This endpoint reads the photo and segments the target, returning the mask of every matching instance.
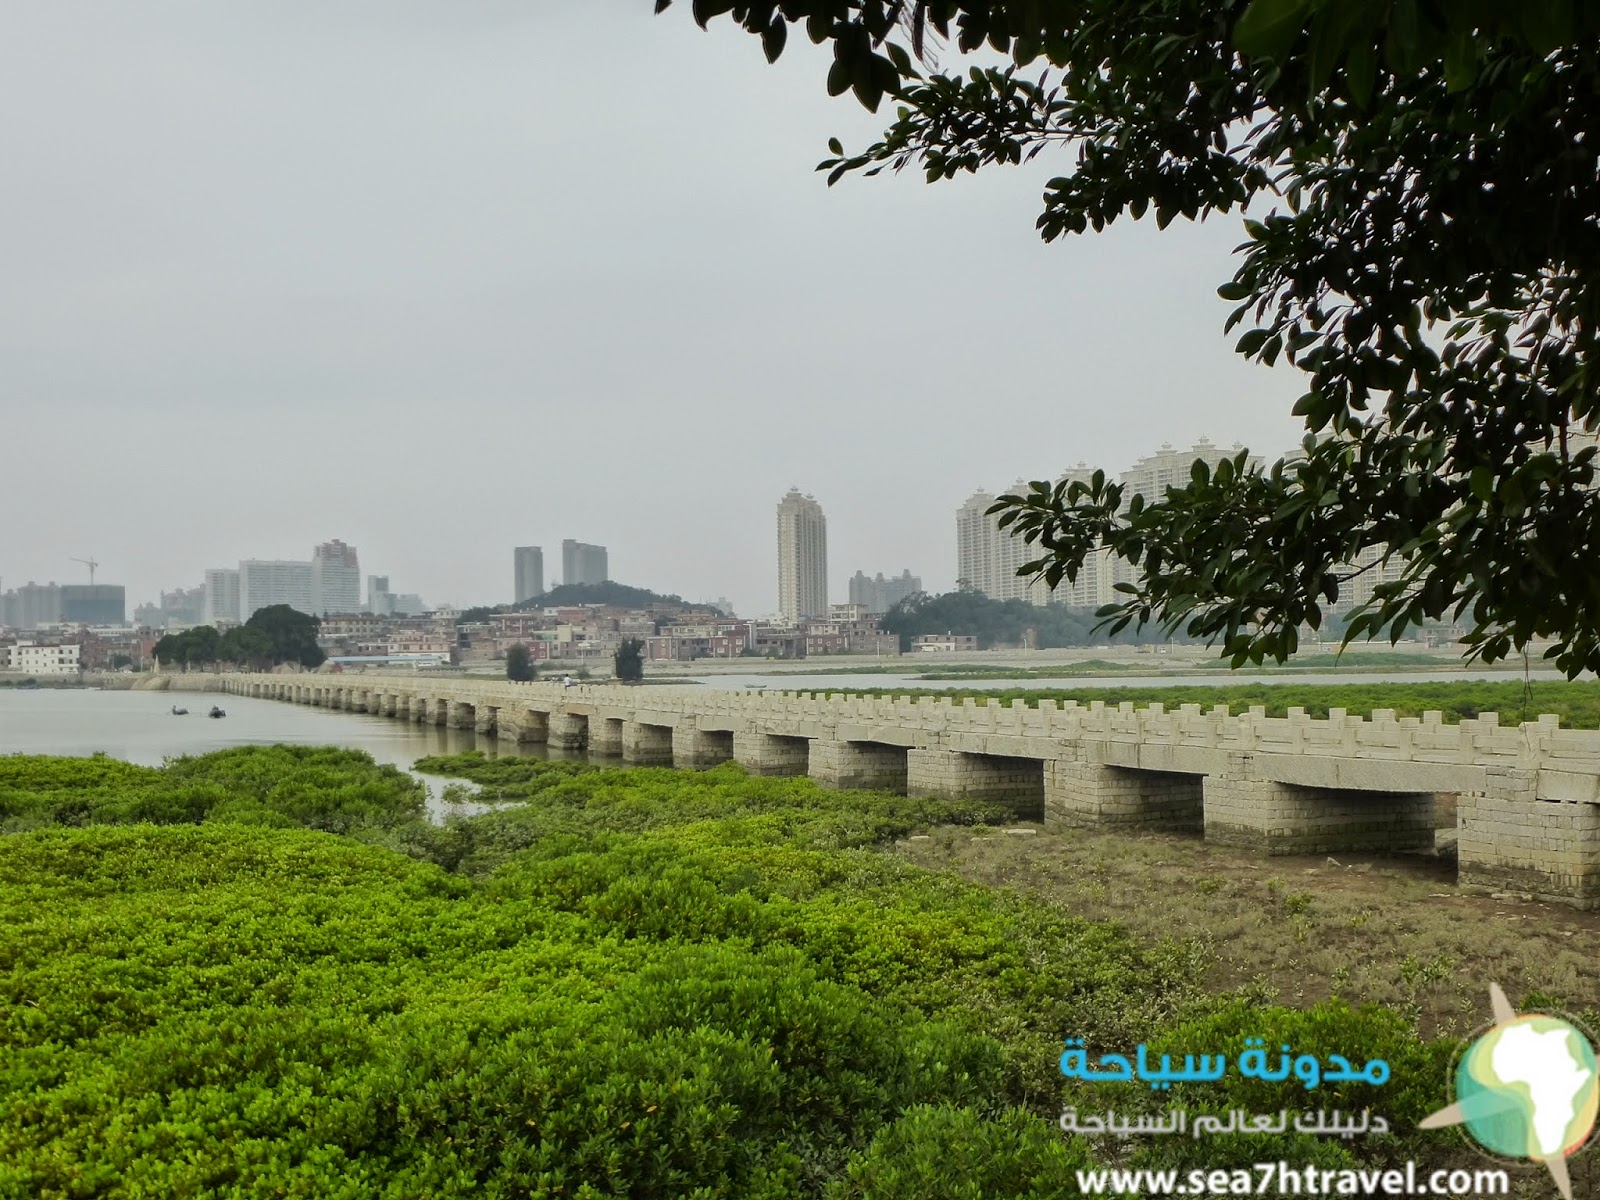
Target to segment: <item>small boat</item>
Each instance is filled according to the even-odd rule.
[[[225,711],[219,707],[213,706],[209,711],[208,716],[213,719],[226,717]]]
[[[765,690],[769,686],[766,684],[747,684],[744,686],[746,690],[753,690],[758,691]]]
[[[187,708],[174,705],[171,710],[172,715],[187,715],[188,711]]]

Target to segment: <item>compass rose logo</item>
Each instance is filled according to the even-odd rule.
[[[1581,1148],[1594,1130],[1600,1106],[1600,1077],[1594,1049],[1577,1026],[1557,1017],[1535,1013],[1516,1014],[1499,985],[1489,984],[1495,1026],[1474,1041],[1459,1060],[1453,1080],[1454,1102],[1422,1120],[1422,1129],[1462,1125],[1473,1139],[1495,1155],[1539,1161],[1548,1169],[1564,1200],[1573,1200],[1566,1159]]]

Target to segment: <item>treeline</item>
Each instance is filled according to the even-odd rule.
[[[162,664],[207,667],[225,663],[237,666],[264,669],[284,663],[293,663],[313,669],[325,662],[326,656],[316,642],[320,620],[285,605],[275,605],[260,609],[243,624],[221,632],[211,626],[205,625],[162,637],[154,646],[154,655]]]
[[[1058,606],[1035,606],[1019,599],[999,601],[969,589],[937,594],[917,593],[896,604],[882,620],[883,628],[899,635],[902,650],[910,650],[911,640],[918,635],[951,633],[977,636],[979,649],[1014,646],[1041,649],[1076,646],[1120,644],[1133,645],[1186,640],[1181,638],[1170,639],[1156,629],[1137,634],[1127,630],[1114,639],[1093,629],[1098,622],[1093,609]]]

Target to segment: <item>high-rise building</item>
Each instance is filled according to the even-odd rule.
[[[30,583],[6,592],[0,600],[0,624],[14,629],[29,630],[59,622],[61,618],[61,587],[53,582],[45,585]]]
[[[828,615],[826,522],[822,509],[812,496],[801,494],[797,488],[792,488],[777,505],[779,612],[785,620],[796,623],[808,617],[824,617]]]
[[[204,573],[203,587],[204,595],[202,618],[204,624],[215,626],[220,622],[235,623],[241,621],[240,569],[207,569]]]
[[[1096,609],[1117,600],[1114,583],[1131,576],[1125,563],[1112,557],[1109,551],[1102,548],[1094,551],[1087,556],[1074,580],[1062,579],[1052,596],[1056,602],[1070,607]],[[1055,482],[1091,482],[1095,470],[1081,460],[1078,465],[1063,472]]]
[[[393,595],[391,594],[389,576],[368,575],[367,580],[367,597],[366,612],[376,615],[391,615]]]
[[[360,610],[361,577],[356,549],[336,539],[315,547],[310,565],[311,577],[311,599],[313,615],[327,615],[331,613],[352,614]]]
[[[63,623],[82,625],[120,625],[126,621],[126,607],[125,588],[121,585],[99,584],[70,584],[60,586],[60,619]]]
[[[1225,450],[1202,438],[1189,450],[1180,452],[1165,442],[1157,453],[1141,459],[1120,477],[1125,489],[1123,499],[1125,505],[1137,494],[1143,495],[1148,503],[1164,499],[1168,486],[1185,486],[1190,482],[1193,465],[1196,460],[1203,460],[1209,468],[1214,468],[1223,458],[1232,458],[1244,448],[1240,444]],[[1261,465],[1260,457],[1252,456],[1247,459],[1247,469]]]
[[[988,510],[998,497],[981,490],[968,499],[957,512],[957,564],[958,586],[968,587],[995,600],[1019,599],[1041,606],[1050,600],[1049,590],[1042,581],[1019,576],[1017,572],[1023,565],[1040,556],[1037,548],[1014,536],[1010,528],[1002,530],[998,525],[998,516],[989,515]],[[1011,494],[1027,491],[1027,483],[1019,480],[1012,485]]]
[[[860,605],[868,614],[879,615],[886,613],[902,600],[923,590],[921,579],[906,570],[899,576],[886,578],[880,571],[873,579],[858,570],[849,582],[849,602],[854,605]]]
[[[514,548],[514,603],[519,603],[544,594],[544,571],[542,546],[521,546]],[[565,556],[565,542],[562,550]]]
[[[247,621],[260,608],[283,604],[303,613],[311,614],[313,610],[312,563],[304,561],[264,560],[244,560],[239,563],[240,619]]]
[[[562,545],[562,584],[598,584],[609,580],[608,553],[606,547],[578,542],[571,539],[564,539]]]

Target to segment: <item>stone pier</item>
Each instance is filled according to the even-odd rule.
[[[476,724],[476,706],[470,703],[458,702],[449,702],[449,718],[448,723],[451,727],[459,729],[474,729]]]
[[[907,793],[913,796],[925,795],[953,799],[963,797],[1006,805],[1022,820],[1043,820],[1045,799],[1044,763],[1037,759],[943,750],[910,750],[907,754]]]
[[[1462,887],[1479,892],[1511,891],[1586,909],[1600,909],[1600,804],[1537,798],[1537,773],[1512,768],[1488,768],[1486,787],[1457,796],[1458,877]]]
[[[732,756],[752,775],[797,776],[808,774],[811,741],[803,737],[776,735],[753,732],[735,732],[732,736]]]
[[[517,744],[536,744],[548,742],[549,716],[546,712],[508,706],[501,708],[498,717],[498,738]]]
[[[559,712],[553,712],[548,716],[547,732],[548,746],[554,750],[568,750],[575,751],[584,749],[588,743],[589,731],[589,719],[587,715]]]
[[[698,729],[692,722],[680,722],[672,730],[672,758],[674,766],[695,769],[703,769],[731,760],[734,756],[734,734],[730,731],[710,731]]]
[[[907,769],[908,751],[903,747],[867,742],[816,739],[810,743],[808,758],[808,775],[822,786],[837,788],[905,792],[907,785]]]
[[[1434,799],[1432,793],[1406,793],[1309,787],[1273,781],[1219,774],[1206,776],[1203,782],[1204,832],[1207,841],[1261,851],[1271,856],[1347,852],[1428,853],[1434,848]]]
[[[1200,832],[1203,827],[1203,777],[1167,772],[1135,770],[1102,764],[1051,759],[1045,763],[1044,794],[1044,819],[1047,826],[1098,826]]]
[[[672,730],[670,726],[649,724],[642,722],[624,720],[622,728],[622,755],[624,762],[634,765],[671,765],[673,761]]]
[[[621,757],[623,753],[623,731],[624,721],[619,718],[594,717],[590,721],[590,732],[589,753],[594,756],[607,757]]]

